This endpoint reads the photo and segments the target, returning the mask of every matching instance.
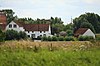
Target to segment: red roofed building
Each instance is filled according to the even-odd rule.
[[[11,30],[12,29],[18,31],[18,32],[23,31],[30,37],[35,38],[39,37],[42,36],[40,37],[45,36],[51,36],[51,28],[49,24],[25,24],[24,22],[20,22],[16,21],[16,22],[13,21],[11,22],[6,26],[6,30]]]
[[[0,24],[7,24],[7,20],[6,15],[4,12],[0,11]]]
[[[93,36],[95,39],[95,34],[88,28],[80,28],[75,32],[74,36],[77,37],[81,36],[79,35],[84,36]]]
[[[0,11],[0,28],[2,31],[6,31],[5,30],[7,24],[7,20],[6,15],[4,12]]]

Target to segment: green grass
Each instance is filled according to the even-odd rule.
[[[51,49],[47,47],[43,48],[39,47],[28,48],[30,47],[24,48],[20,47],[14,48],[14,45],[13,47],[11,46],[9,47],[5,45],[1,45],[0,48],[0,66],[100,66],[100,47],[91,47],[87,49],[83,50],[72,48],[74,49],[69,50],[65,50],[61,48],[52,50],[49,50]]]

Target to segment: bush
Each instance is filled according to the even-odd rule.
[[[25,39],[27,35],[25,34],[27,33],[22,32],[22,31],[18,33],[17,31],[13,30],[7,30],[5,34],[6,34],[6,40],[14,40]]]
[[[52,37],[49,36],[47,39],[48,41],[52,41]]]
[[[52,41],[57,41],[58,40],[56,36],[53,36],[52,39]]]
[[[65,37],[65,40],[68,41],[75,41],[75,38],[70,36],[71,37]]]
[[[43,36],[42,39],[42,41],[47,41],[48,38],[45,36]]]
[[[19,39],[26,39],[27,38],[27,34],[24,32],[20,31],[19,34]]]
[[[59,36],[58,39],[60,41],[64,41],[64,37],[63,36]]]
[[[3,30],[0,29],[0,42],[3,42],[5,39],[5,33],[1,31]]]
[[[81,41],[89,41],[95,39],[91,36],[79,36],[78,40]]]
[[[13,30],[7,30],[5,34],[6,34],[6,40],[13,40],[17,39],[18,40],[19,39],[19,35],[17,31]]]

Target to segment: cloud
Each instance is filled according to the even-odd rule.
[[[100,0],[83,0],[85,3],[90,4],[100,4]]]

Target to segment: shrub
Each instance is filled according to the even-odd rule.
[[[0,42],[3,42],[5,39],[5,33],[1,31],[3,30],[0,29]]]
[[[91,36],[79,36],[78,40],[81,41],[89,41],[95,39]]]
[[[26,39],[27,37],[26,33],[21,31],[21,32],[18,33],[17,31],[13,30],[7,30],[5,34],[6,34],[6,40],[17,40],[22,39]]]
[[[43,36],[42,39],[42,41],[47,41],[47,37],[45,36]]]
[[[6,40],[16,40],[14,39],[18,40],[19,39],[19,35],[17,31],[13,30],[7,30],[5,34],[6,34]]]
[[[52,41],[57,41],[58,40],[56,36],[53,36],[52,39]]]
[[[60,41],[64,41],[64,37],[63,36],[59,36],[58,39]]]
[[[52,41],[52,37],[49,36],[47,39],[48,41]]]
[[[65,40],[68,41],[75,41],[75,38],[71,36],[67,37],[65,37]]]
[[[26,39],[27,38],[27,34],[24,32],[20,31],[19,34],[19,38],[22,39]]]

